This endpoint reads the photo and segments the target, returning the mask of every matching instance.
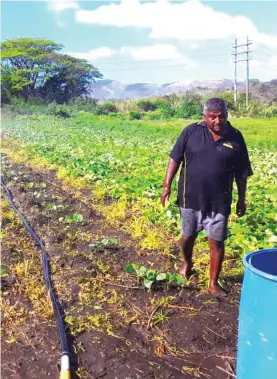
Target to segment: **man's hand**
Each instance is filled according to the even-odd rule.
[[[166,174],[165,179],[162,186],[163,186],[163,190],[162,194],[160,198],[161,203],[164,208],[165,205],[165,201],[168,201],[171,191],[171,185],[176,173],[177,173],[180,163],[179,161],[179,163],[170,158],[169,160]]]
[[[245,200],[243,200],[239,199],[237,202],[236,209],[236,213],[238,217],[241,217],[245,215],[246,211],[246,207]]]
[[[163,207],[165,206],[165,201],[168,201],[169,199],[169,195],[170,197],[171,190],[169,186],[167,186],[163,188],[163,190],[160,200]]]

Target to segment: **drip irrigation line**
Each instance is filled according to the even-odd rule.
[[[14,202],[12,193],[9,189],[5,184],[1,175],[1,185],[6,193],[8,199],[11,205],[14,210],[19,216],[23,222],[26,228],[36,242],[36,243],[40,248],[42,253],[42,257],[43,273],[45,284],[48,290],[48,294],[51,300],[56,320],[61,348],[62,365],[64,361],[67,368],[63,369],[61,366],[61,376],[63,371],[69,371],[69,358],[65,359],[69,356],[69,349],[64,325],[63,321],[63,317],[56,297],[54,291],[51,281],[50,277],[49,262],[49,255],[45,250],[44,245],[42,241],[35,232],[29,224],[24,216],[16,206]],[[69,373],[66,377],[69,378]]]

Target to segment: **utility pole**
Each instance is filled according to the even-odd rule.
[[[247,40],[246,47],[247,45],[246,56],[246,108],[248,107],[249,97],[249,44],[250,44],[248,36],[247,35]]]
[[[234,47],[235,51],[233,55],[234,55],[234,62],[235,66],[234,73],[234,102],[236,105],[237,101],[237,39],[235,39],[235,45]]]
[[[234,53],[231,54],[234,55],[235,70],[234,71],[235,75],[234,82],[234,101],[236,105],[237,99],[237,62],[246,62],[246,107],[248,107],[249,99],[249,62],[251,58],[250,59],[249,54],[250,52],[249,47],[252,43],[247,36],[247,40],[245,44],[242,44],[238,45],[237,43],[237,39],[235,39]],[[246,54],[246,56],[242,59],[238,60],[236,56],[241,54]],[[237,49],[242,47],[246,47],[246,50],[242,51],[237,52],[239,51]]]

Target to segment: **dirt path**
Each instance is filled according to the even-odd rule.
[[[107,226],[99,214],[65,190],[52,172],[35,172],[26,166],[12,163],[4,156],[2,166],[2,172],[5,183],[12,191],[16,204],[43,241],[51,259],[52,278],[65,314],[72,354],[72,363],[76,378],[133,379],[155,379],[202,378],[229,379],[235,365],[239,285],[234,286],[227,299],[218,299],[199,291],[196,284],[189,284],[183,288],[160,286],[148,291],[142,287],[137,278],[124,272],[124,267],[130,262],[139,262],[153,268],[159,268],[166,264],[169,258],[155,253],[149,254],[139,251],[128,235],[116,229]],[[3,303],[2,378],[58,378],[59,344],[55,322],[45,291],[41,270],[40,254],[25,228],[2,195],[2,266],[10,272],[3,278],[2,289]],[[89,193],[84,193],[87,197],[89,205]]]

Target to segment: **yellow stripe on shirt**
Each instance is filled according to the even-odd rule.
[[[183,206],[185,209],[185,197],[186,181],[186,153],[184,153],[184,179],[183,194]]]

